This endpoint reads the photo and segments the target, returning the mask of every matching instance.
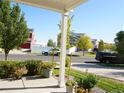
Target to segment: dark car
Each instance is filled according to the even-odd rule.
[[[105,52],[97,52],[96,55],[95,59],[101,62],[111,63],[109,62],[113,63],[116,63],[117,61],[117,57],[115,53]]]

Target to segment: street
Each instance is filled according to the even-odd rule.
[[[18,61],[23,60],[21,61],[28,60],[38,60],[47,61],[51,61],[52,60],[52,56],[43,56],[39,54],[9,54],[8,56],[8,60],[20,60]],[[86,57],[80,56],[82,57],[76,56],[72,56],[72,63],[82,63],[86,62],[97,61],[93,58],[95,57]],[[4,60],[4,54],[0,54],[0,60]],[[59,57],[57,56],[55,56],[55,61],[58,62],[59,62]]]

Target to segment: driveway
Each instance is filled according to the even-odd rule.
[[[77,70],[85,72],[94,73],[94,74],[102,76],[107,77],[121,81],[123,81],[124,83],[124,69],[120,68],[122,69],[119,68],[111,67],[100,66],[96,64],[92,63],[72,63],[72,68]]]

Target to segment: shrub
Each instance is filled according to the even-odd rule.
[[[27,71],[25,65],[21,63],[23,62],[15,61],[1,61],[0,64],[0,78],[12,78],[17,79],[22,77],[22,75],[26,74]]]
[[[26,61],[23,63],[26,67],[27,71],[28,70],[27,74],[28,76],[35,75],[39,74],[40,70],[39,72],[40,69],[38,69],[40,64],[43,62],[39,60],[29,60],[27,61]]]
[[[16,67],[16,64],[19,62],[11,61],[1,61],[0,64],[0,70],[1,68],[0,74],[0,78],[7,78],[12,77],[12,74],[14,70],[14,67]]]
[[[85,90],[86,92],[86,90],[90,91],[97,83],[97,79],[96,75],[94,75],[88,74],[86,77],[82,78],[82,82],[81,80],[82,86]]]
[[[77,88],[76,93],[85,93],[85,90],[82,88]]]
[[[22,62],[16,61],[1,61],[0,64],[0,78],[11,78],[18,79],[22,77],[24,75],[29,76],[40,75],[44,74],[43,71],[45,69],[51,69],[55,67],[56,65],[56,63],[44,62],[37,60],[39,61],[35,60],[29,60],[27,61]]]
[[[76,85],[76,82],[73,80],[69,80],[66,82],[66,86],[71,86],[72,87]]]
[[[46,62],[42,62],[44,63],[41,63],[40,67],[41,65],[41,69],[51,69],[55,67],[56,65],[56,63]]]
[[[20,79],[23,75],[27,74],[27,70],[25,66],[21,67],[15,67],[13,73],[12,74],[12,78],[16,79]]]
[[[69,67],[71,64],[71,62],[70,57],[66,57],[66,60],[65,67]]]

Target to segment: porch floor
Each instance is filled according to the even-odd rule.
[[[63,88],[59,88],[58,85],[58,81],[54,78],[53,77],[49,78],[40,78],[36,77],[38,78],[34,77],[23,77],[22,79],[18,80],[2,79],[0,79],[0,93],[66,93],[66,89],[65,87]]]

